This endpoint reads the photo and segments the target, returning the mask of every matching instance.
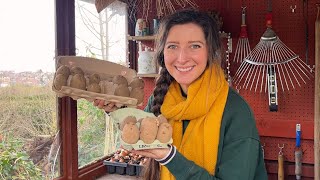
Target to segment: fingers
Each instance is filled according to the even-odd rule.
[[[115,103],[112,102],[108,103],[109,104],[103,106],[103,108],[106,112],[110,112],[114,111],[118,109],[115,105]]]
[[[101,100],[97,99],[93,101],[93,105],[99,108],[100,109],[102,109],[106,111],[107,112],[111,112],[117,110],[118,108],[115,104],[114,102],[109,102],[107,105],[105,100]]]
[[[99,107],[97,108],[103,109],[103,107],[105,103],[105,101],[103,100],[96,99],[95,101],[94,99],[93,105]]]
[[[157,159],[157,155],[156,155],[153,153],[146,150],[132,150],[129,152],[133,152],[132,153],[146,157],[153,158],[153,159]]]
[[[132,154],[133,153],[147,157],[149,157],[155,159],[161,159],[165,157],[170,151],[170,148],[160,148],[158,149],[153,149],[137,150],[131,150]]]

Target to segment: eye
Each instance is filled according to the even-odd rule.
[[[178,47],[175,45],[169,45],[168,44],[167,49],[176,49]]]
[[[192,44],[191,47],[192,49],[196,49],[201,48],[201,46],[197,44]]]

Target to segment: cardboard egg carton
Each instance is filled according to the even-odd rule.
[[[109,114],[112,121],[117,124],[120,125],[121,122],[128,116],[132,116],[136,117],[137,120],[140,119],[148,117],[154,117],[156,116],[152,113],[149,113],[139,109],[133,108],[123,108],[112,112]],[[134,149],[137,150],[147,149],[166,148],[171,144],[173,143],[173,139],[171,138],[169,142],[165,143],[161,143],[159,140],[155,139],[154,142],[153,142],[149,144],[144,143],[142,140],[138,140],[135,144],[129,144],[125,142],[121,139],[121,135],[120,135],[119,139],[121,147],[128,150]],[[138,121],[137,125],[139,129],[140,127],[140,123]]]
[[[138,100],[134,98],[128,97],[118,96],[114,95],[114,90],[116,85],[112,84],[112,78],[117,75],[121,75],[125,77],[129,84],[137,75],[136,71],[130,68],[111,62],[103,60],[93,58],[74,56],[58,56],[56,61],[57,67],[64,65],[68,66],[69,68],[74,67],[80,67],[84,72],[86,78],[91,74],[95,73],[99,75],[101,80],[99,85],[101,88],[101,93],[92,92],[67,86],[62,86],[61,90],[57,90],[53,85],[51,90],[55,91],[58,97],[63,97],[68,96],[75,100],[83,98],[91,102],[97,99],[105,100],[106,104],[110,102],[115,102],[117,107],[125,106],[130,107],[134,107],[138,106]],[[70,75],[68,79],[68,86],[70,83]]]

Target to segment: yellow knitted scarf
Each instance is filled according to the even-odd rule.
[[[169,121],[173,128],[173,144],[178,148],[176,149],[188,159],[194,162],[198,165],[206,169],[210,174],[214,174],[217,158],[221,122],[229,88],[224,76],[222,69],[217,65],[210,65],[199,78],[188,87],[187,98],[182,96],[179,84],[175,81],[170,85],[161,108],[161,112]],[[162,166],[161,169],[161,180],[171,180],[175,179],[166,167]],[[183,136],[183,127],[182,120],[191,120]]]

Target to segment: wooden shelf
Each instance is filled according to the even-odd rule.
[[[160,76],[159,74],[137,74],[138,77],[145,77],[156,78]]]
[[[155,40],[155,36],[128,36],[128,40],[139,41],[151,41]]]

